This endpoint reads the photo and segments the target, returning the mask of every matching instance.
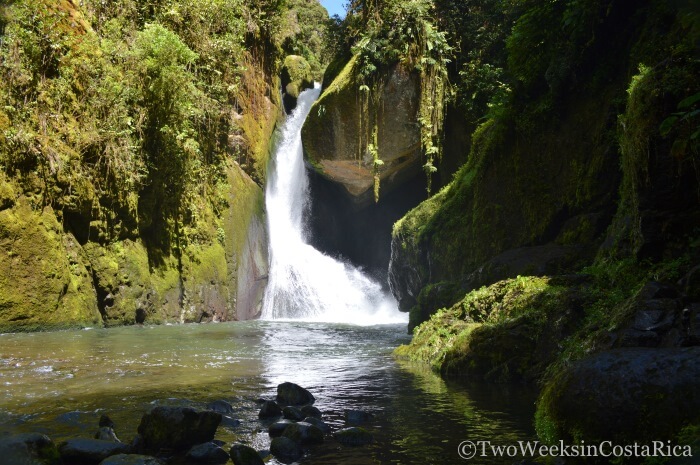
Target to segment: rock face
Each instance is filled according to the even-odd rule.
[[[221,420],[221,414],[209,411],[199,412],[191,408],[181,407],[167,407],[161,406],[144,415],[138,428],[138,432],[142,438],[145,449],[149,451],[157,451],[162,448],[177,450],[186,450],[192,446],[212,441]]]
[[[100,324],[101,320],[96,298],[84,253],[74,236],[64,232],[53,210],[49,206],[42,210],[33,208],[28,199],[22,197],[17,200],[13,207],[0,211],[0,300],[0,332],[17,328],[30,329]]]
[[[360,84],[356,77],[356,61],[354,57],[329,85],[311,110],[302,130],[302,139],[307,160],[319,174],[343,188],[345,193],[358,205],[367,205],[373,201],[373,159],[366,153],[361,153],[360,138]],[[389,71],[387,80],[380,85],[381,100],[387,111],[377,110],[377,142],[380,157],[384,163],[380,172],[383,192],[388,192],[415,176],[421,170],[420,133],[417,121],[419,83],[418,76],[402,66],[398,65]]]
[[[324,76],[324,91],[311,110],[302,130],[304,153],[310,169],[311,217],[309,224],[312,244],[322,251],[335,255],[339,254],[379,276],[385,275],[390,255],[390,237],[392,224],[426,197],[426,180],[421,168],[423,163],[417,117],[420,80],[418,74],[401,65],[395,65],[386,71],[385,77],[376,89],[381,105],[368,104],[366,117],[361,124],[363,90],[357,76],[357,60],[353,58],[343,66],[336,63],[328,66],[339,70],[336,76]],[[378,155],[384,164],[379,167],[380,191],[378,204],[374,200],[374,158],[365,150],[366,142],[360,143],[363,134],[371,134],[367,118],[376,120],[376,130]]]
[[[28,198],[20,197],[8,208],[0,211],[0,249],[7,252],[0,254],[0,331],[51,329],[74,326],[115,325],[170,322],[194,322],[248,319],[259,316],[267,274],[267,233],[262,189],[236,164],[228,164],[227,176],[229,207],[224,213],[224,227],[220,231],[220,238],[209,244],[188,246],[179,262],[174,256],[163,256],[155,266],[151,252],[143,241],[136,238],[107,243],[88,241],[82,244],[58,222],[57,213],[48,207],[40,211],[33,208]]]
[[[591,440],[601,439],[614,440],[660,440],[673,439],[675,433],[687,424],[698,424],[700,418],[700,347],[655,349],[636,348],[611,350],[593,355],[577,362],[548,385],[539,402],[538,413],[538,434],[542,437],[567,439],[576,434]]]

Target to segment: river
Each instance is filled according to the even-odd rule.
[[[184,405],[202,408],[214,400],[226,400],[234,406],[234,414],[219,427],[216,438],[227,442],[244,441],[261,450],[270,447],[265,422],[258,420],[256,398],[274,399],[276,386],[283,381],[295,382],[309,389],[317,397],[316,405],[334,430],[344,426],[344,409],[368,410],[376,415],[366,426],[376,437],[374,445],[355,448],[341,446],[331,439],[312,449],[300,462],[304,464],[460,464],[457,448],[463,440],[489,440],[502,445],[533,438],[533,393],[523,388],[445,381],[423,368],[399,363],[390,355],[394,347],[409,340],[404,325],[359,326],[308,322],[252,321],[220,324],[129,327],[75,331],[0,335],[0,433],[42,432],[57,440],[94,435],[100,415],[106,412],[115,422],[117,435],[126,443],[134,436],[142,414],[154,405]],[[514,459],[480,458],[477,463],[512,464]]]

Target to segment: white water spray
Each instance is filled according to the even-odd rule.
[[[405,322],[408,316],[398,311],[396,301],[377,284],[354,267],[323,254],[307,243],[303,222],[303,215],[309,204],[308,180],[303,161],[301,137],[301,128],[312,104],[321,93],[318,84],[314,89],[303,92],[299,96],[296,109],[286,120],[281,131],[281,139],[272,158],[273,163],[266,190],[266,204],[270,241],[270,267],[268,284],[263,302],[262,319],[288,319],[331,322],[343,322],[366,325]]]

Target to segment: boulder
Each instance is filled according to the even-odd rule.
[[[128,453],[131,450],[129,446],[121,443],[96,439],[78,438],[67,440],[59,445],[59,450],[61,457],[64,462],[92,463],[97,464],[109,457],[115,455]]]
[[[272,401],[265,401],[262,405],[258,415],[259,418],[271,418],[279,416],[283,414],[282,410],[276,402]]]
[[[296,384],[289,382],[281,383],[277,388],[277,396],[276,398],[277,402],[283,405],[290,405],[297,406],[309,404],[313,404],[315,400],[314,396],[306,389]]]
[[[187,453],[185,458],[195,463],[216,464],[221,464],[226,463],[229,459],[229,454],[218,445],[213,442],[209,442],[193,446]]]
[[[270,437],[277,437],[282,435],[284,431],[289,425],[294,424],[294,422],[285,418],[284,420],[278,421],[274,423],[269,426],[268,431]]]
[[[0,456],[3,460],[3,463],[29,465],[58,465],[60,461],[59,453],[54,443],[48,436],[37,433],[27,433],[2,437],[0,440]]]
[[[224,400],[217,400],[212,402],[207,405],[207,409],[214,412],[219,413],[223,415],[232,415],[234,412],[233,406],[228,402]]]
[[[293,440],[287,437],[277,437],[272,439],[270,449],[271,454],[283,461],[293,461],[302,458],[303,452],[299,444]]]
[[[580,437],[592,440],[638,441],[673,440],[682,427],[700,423],[700,347],[682,348],[629,348],[609,350],[584,358],[556,376],[546,386],[538,401],[537,423],[538,435],[543,438],[564,440]]]
[[[263,465],[264,462],[257,451],[251,447],[241,444],[234,444],[230,451],[230,456],[234,464],[235,465]]]
[[[107,458],[98,465],[166,465],[160,460],[151,456],[135,454],[119,454]]]
[[[292,406],[288,406],[283,408],[283,415],[285,419],[296,421],[302,421],[305,416],[299,408]]]
[[[304,406],[300,409],[302,414],[306,417],[312,417],[320,419],[323,417],[322,413],[319,409],[315,407],[310,405],[305,405],[307,406]]]
[[[315,417],[307,417],[303,419],[303,423],[308,423],[316,427],[321,430],[324,434],[330,433],[331,429],[330,426],[320,419]]]
[[[195,445],[212,441],[217,428],[221,421],[221,414],[209,411],[199,411],[186,407],[173,407],[159,406],[144,415],[138,428],[138,432],[142,438],[143,444],[146,450],[156,451],[162,448],[177,450],[186,450]]]
[[[344,445],[357,446],[369,444],[374,441],[373,435],[363,428],[359,427],[351,427],[336,431],[333,436],[338,442]]]
[[[289,424],[284,430],[281,437],[286,437],[300,444],[316,444],[323,443],[324,440],[322,431],[312,424],[303,422]]]

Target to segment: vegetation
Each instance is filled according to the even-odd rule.
[[[316,23],[325,24],[325,14],[317,2],[286,3],[274,0],[228,0],[123,2],[22,0],[0,7],[0,192],[3,209],[12,208],[23,198],[35,216],[50,207],[64,233],[73,236],[82,248],[96,242],[107,254],[94,253],[77,260],[93,272],[83,290],[97,285],[98,307],[111,289],[124,289],[125,284],[91,262],[98,259],[128,267],[115,251],[126,240],[136,243],[138,269],[134,279],[147,286],[159,287],[148,277],[158,270],[176,274],[159,288],[163,300],[167,289],[181,288],[180,296],[169,301],[184,305],[189,285],[182,276],[196,278],[200,264],[212,267],[223,282],[224,244],[241,242],[223,216],[230,206],[232,162],[237,162],[246,172],[235,171],[235,176],[251,177],[260,185],[264,182],[271,135],[279,113],[278,75],[285,46],[304,43],[311,48],[305,52],[321,73],[321,37],[308,36]],[[298,5],[304,28],[289,25]],[[241,224],[248,224],[247,216],[261,214],[256,210],[239,212]],[[140,251],[147,253],[146,270],[142,270]],[[120,323],[133,321],[132,315],[117,318]],[[134,303],[125,296],[121,306],[128,307]]]

